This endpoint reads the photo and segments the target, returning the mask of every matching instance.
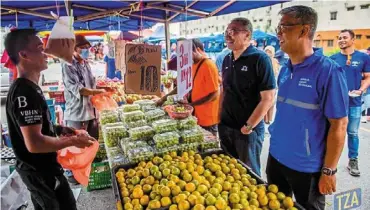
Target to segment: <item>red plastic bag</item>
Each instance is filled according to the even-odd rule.
[[[88,185],[89,177],[91,169],[91,165],[94,159],[99,148],[99,144],[96,140],[92,145],[83,149],[75,147],[74,146],[65,148],[57,152],[57,159],[64,169],[65,168],[71,170],[75,178],[81,185],[86,186]]]
[[[107,92],[106,93],[102,93],[94,96],[92,97],[91,98],[92,105],[99,111],[108,110],[115,110],[119,107],[118,106],[117,102],[113,99],[112,94],[113,93]]]

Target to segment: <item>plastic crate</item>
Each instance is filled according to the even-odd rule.
[[[55,102],[58,103],[64,103],[66,102],[64,96],[64,91],[50,91],[49,93],[49,97],[55,99]]]
[[[97,163],[92,163],[90,176],[89,177],[89,182],[87,188],[86,188],[88,192],[94,190],[108,188],[112,186],[111,175],[110,167],[108,162],[95,162]]]

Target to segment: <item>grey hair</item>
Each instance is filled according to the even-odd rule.
[[[294,18],[299,20],[301,24],[310,26],[310,30],[309,37],[311,40],[315,37],[314,36],[317,26],[318,21],[318,17],[317,13],[313,8],[301,5],[296,5],[298,6],[293,6],[282,9],[279,13],[279,15],[287,15]]]
[[[231,22],[237,22],[241,24],[244,28],[244,29],[248,30],[252,35],[253,31],[253,27],[251,21],[249,19],[242,17],[236,17],[238,18],[234,18]]]

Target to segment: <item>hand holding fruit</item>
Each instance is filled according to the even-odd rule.
[[[79,148],[83,148],[91,146],[93,143],[93,141],[97,141],[92,137],[84,135],[77,135],[79,136],[75,136],[71,137],[71,142],[72,146],[75,146]]]

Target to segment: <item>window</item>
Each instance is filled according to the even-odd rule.
[[[361,5],[360,8],[363,9],[369,9],[370,4],[365,4],[367,5]]]
[[[225,26],[222,26],[222,31],[225,31]]]
[[[271,19],[267,20],[267,26],[270,27],[271,27]]]
[[[367,34],[366,39],[370,39],[370,35],[368,35]]]
[[[218,26],[216,26],[216,31],[218,31]]]
[[[263,18],[262,18],[258,20],[260,21],[258,22],[262,22],[263,20]]]
[[[314,40],[314,46],[316,47],[320,47],[320,40]]]
[[[337,12],[336,11],[334,12],[330,12],[330,20],[337,20]]]
[[[220,17],[216,16],[216,20],[218,20],[218,18]]]
[[[283,3],[282,4],[281,2],[280,7],[283,8]]]
[[[327,47],[333,47],[334,45],[334,41],[332,40],[327,40]]]
[[[361,39],[362,35],[360,34],[359,34],[354,37],[357,39]]]
[[[253,22],[257,22],[256,18],[255,20],[254,18]]]
[[[355,7],[356,6],[350,6],[352,7],[347,7],[347,11],[354,11]]]
[[[319,0],[312,0],[313,2],[317,2]]]

